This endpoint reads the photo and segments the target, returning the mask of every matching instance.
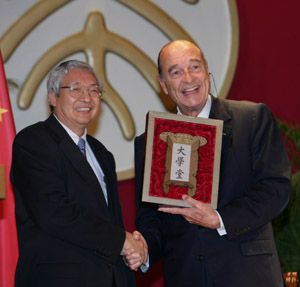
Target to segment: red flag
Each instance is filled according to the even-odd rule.
[[[15,209],[15,205],[13,192],[9,177],[12,151],[12,144],[16,133],[14,124],[12,111],[8,92],[6,79],[2,60],[1,51],[0,52],[0,167],[3,172],[2,171],[3,178],[0,178],[0,184],[2,187],[6,186],[6,199],[0,199],[0,287],[14,287],[14,277],[16,265],[18,257],[18,248],[16,224],[14,211]],[[4,185],[4,181],[6,181],[6,185]]]

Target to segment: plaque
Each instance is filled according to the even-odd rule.
[[[217,208],[219,178],[220,161],[222,140],[223,121],[219,120],[200,118],[154,111],[150,111],[147,115],[145,163],[142,199],[143,202],[148,202],[152,203],[186,207],[191,206],[182,200],[182,195],[187,194],[197,200],[213,207]]]

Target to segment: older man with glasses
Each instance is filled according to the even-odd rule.
[[[133,234],[126,232],[123,225],[117,185],[114,156],[97,140],[87,134],[87,127],[96,117],[100,108],[102,92],[102,83],[89,65],[83,62],[72,60],[63,63],[56,67],[49,73],[47,85],[49,101],[52,113],[46,121],[37,123],[22,130],[16,137],[14,142],[11,175],[16,201],[16,215],[20,255],[16,269],[15,286],[41,286],[45,287],[88,286],[135,286],[132,270],[136,270],[147,258],[147,249],[144,239],[137,231]]]

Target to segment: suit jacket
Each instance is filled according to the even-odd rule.
[[[283,286],[283,281],[272,229],[271,220],[280,214],[287,204],[291,186],[291,174],[290,165],[281,136],[271,112],[267,106],[260,104],[222,100],[212,97],[212,106],[209,118],[224,120],[221,159],[218,205],[217,210],[222,218],[227,232],[226,236],[220,236],[217,231],[205,228],[189,223],[180,215],[175,215],[158,212],[156,208],[139,206],[136,221],[136,225],[147,241],[150,255],[150,266],[163,256],[165,286],[187,286],[254,287],[267,286],[272,287]],[[139,202],[142,186],[144,155],[144,134],[135,139],[136,184],[137,202]],[[213,285],[206,283],[208,277]]]
[[[116,286],[134,286],[133,273],[125,265],[120,255],[125,238],[115,170],[115,164],[113,156],[101,143],[91,136],[86,137],[105,175],[109,206],[107,206],[101,187],[92,169],[74,142],[52,114],[45,122],[40,122],[24,129],[16,136],[13,146],[13,154],[11,172],[11,176],[16,202],[16,216],[19,246],[19,258],[16,271],[15,281],[16,286],[44,287],[77,286],[97,287],[102,286]]]

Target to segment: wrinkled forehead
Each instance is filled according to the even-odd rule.
[[[177,66],[186,66],[196,62],[203,63],[204,65],[204,59],[202,54],[200,50],[196,47],[192,45],[170,45],[172,46],[167,46],[162,52],[160,56],[161,67],[163,71],[164,72],[169,71],[170,67]]]
[[[98,81],[95,76],[92,72],[86,69],[80,68],[73,68],[75,69],[70,69],[69,72],[62,80],[63,83],[73,83],[90,84],[90,85],[94,84],[98,84]]]

